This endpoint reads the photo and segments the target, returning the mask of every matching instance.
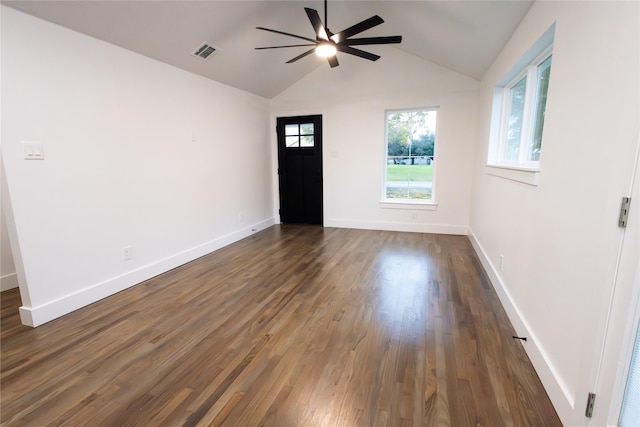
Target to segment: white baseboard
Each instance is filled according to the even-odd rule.
[[[521,313],[497,270],[490,260],[487,254],[471,229],[469,229],[469,238],[501,302],[518,336],[527,336],[527,341],[522,343],[535,369],[561,420],[567,420],[572,419],[576,401],[575,397],[563,381],[526,319]]]
[[[238,241],[275,224],[275,218],[272,217],[253,225],[236,231],[181,252],[100,283],[72,294],[36,307],[30,307],[24,306],[19,309],[22,323],[29,326],[35,327],[43,324],[142,282],[146,280],[201,257],[221,248]]]
[[[14,274],[11,274],[0,277],[0,292],[16,288],[18,287],[18,282],[16,273],[12,273]]]
[[[438,234],[468,235],[468,226],[464,225],[444,225],[438,224],[412,223],[397,222],[375,221],[368,221],[344,219],[325,219],[324,226],[328,227],[360,229],[393,231],[408,232],[431,233]]]

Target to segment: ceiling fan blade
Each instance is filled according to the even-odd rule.
[[[385,21],[379,16],[374,14],[374,16],[352,26],[342,31],[331,36],[331,40],[336,43],[340,43],[345,40],[352,36],[367,30],[383,23]]]
[[[336,56],[334,55],[335,56],[327,57],[327,59],[331,67],[332,68],[337,67],[339,64]]]
[[[317,41],[316,40],[309,38],[289,33],[271,29],[266,28],[262,27],[256,27],[256,29],[275,33],[279,34],[293,37],[315,43]]]
[[[315,44],[298,44],[294,45],[287,45],[275,46],[259,47],[253,48],[257,50],[272,49],[283,48],[298,47],[315,46]]]
[[[379,60],[380,56],[361,50],[344,45],[338,45],[337,48],[339,51],[360,57],[366,59],[373,61]]]
[[[329,37],[317,11],[309,8],[304,8],[317,36],[317,40],[323,40],[328,41]]]
[[[402,39],[402,36],[387,36],[383,37],[371,37],[363,38],[347,39],[340,43],[343,45],[351,46],[358,45],[364,45],[387,44],[394,44],[401,43]]]
[[[315,46],[314,48],[309,50],[286,62],[287,64],[292,63],[314,52],[315,50]]]

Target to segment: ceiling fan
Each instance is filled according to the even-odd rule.
[[[332,68],[339,65],[336,55],[338,51],[373,61],[379,60],[380,56],[352,47],[357,46],[383,44],[397,44],[402,42],[402,36],[369,37],[355,38],[351,37],[383,23],[384,21],[380,16],[375,15],[337,33],[333,33],[328,29],[327,20],[327,0],[324,0],[325,17],[323,24],[316,9],[304,8],[316,34],[315,40],[307,37],[262,27],[256,27],[257,29],[293,37],[307,41],[312,43],[276,46],[256,47],[257,50],[295,47],[314,46],[286,63],[292,63],[314,52],[320,56],[326,57]]]

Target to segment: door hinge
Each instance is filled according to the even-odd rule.
[[[587,404],[585,414],[586,417],[591,418],[593,414],[594,406],[596,395],[597,394],[589,392],[588,397]]]
[[[629,197],[623,197],[622,200],[620,209],[619,220],[619,224],[618,222],[619,227],[625,228],[627,225],[629,211],[631,198]]]

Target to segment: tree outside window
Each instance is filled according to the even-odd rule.
[[[437,111],[433,109],[413,109],[409,110],[402,110],[386,111],[386,170],[384,194],[386,199],[406,199],[427,201],[433,199],[433,174]]]

